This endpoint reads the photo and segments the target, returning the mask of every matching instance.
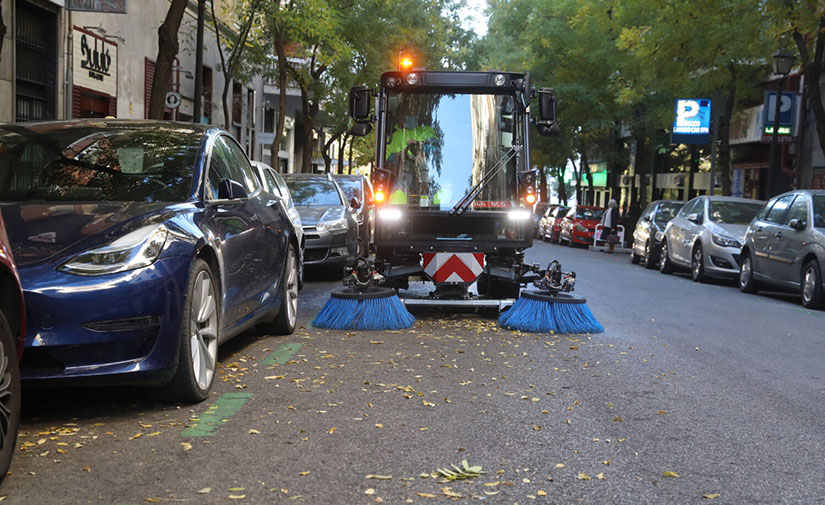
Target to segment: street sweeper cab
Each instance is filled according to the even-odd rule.
[[[351,133],[365,136],[375,129],[375,158],[371,175],[377,212],[375,235],[376,257],[372,265],[383,286],[396,288],[405,304],[465,305],[506,307],[518,297],[520,286],[536,277],[524,261],[523,251],[532,245],[532,209],[536,199],[536,172],[531,167],[528,131],[532,122],[542,135],[552,136],[559,132],[555,119],[555,93],[550,89],[533,90],[527,73],[430,71],[414,69],[408,61],[397,70],[382,74],[378,89],[358,85],[350,91],[350,113],[356,124]],[[427,292],[410,288],[410,281],[429,281]],[[531,117],[531,102],[538,98],[538,118]]]

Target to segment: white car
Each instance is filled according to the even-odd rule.
[[[670,273],[676,268],[690,269],[692,279],[696,282],[704,281],[709,277],[736,278],[739,274],[740,254],[748,224],[764,205],[763,201],[741,198],[714,196],[699,196],[686,203],[675,217],[669,221],[663,235],[659,269],[663,273]]]
[[[267,193],[275,198],[279,204],[283,206],[294,227],[296,236],[300,245],[299,288],[303,288],[303,259],[305,247],[305,243],[304,232],[300,216],[295,206],[289,190],[284,180],[281,175],[268,165],[259,161],[251,161],[262,184]]]

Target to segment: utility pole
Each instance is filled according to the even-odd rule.
[[[202,69],[203,65],[203,51],[204,23],[206,0],[198,0],[197,24],[196,45],[195,82],[193,119],[191,120],[195,123],[200,123],[203,116],[202,110],[203,94],[203,73]]]

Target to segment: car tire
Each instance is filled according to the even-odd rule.
[[[805,265],[802,272],[801,287],[802,303],[806,308],[819,310],[825,308],[825,295],[822,288],[822,276],[820,267],[818,261],[814,260],[810,260]]]
[[[662,244],[660,255],[659,268],[659,272],[663,274],[671,274],[673,271],[673,264],[669,257],[667,241],[665,239]]]
[[[701,243],[697,243],[694,247],[691,257],[691,279],[695,282],[706,282],[707,278],[704,268],[704,257]]]
[[[757,281],[753,278],[753,263],[749,253],[746,252],[742,254],[738,284],[740,292],[752,294],[757,292],[759,288]]]
[[[297,256],[294,245],[290,244],[288,251],[280,284],[281,294],[281,301],[277,315],[272,322],[258,325],[259,332],[281,335],[288,335],[294,333],[297,323],[298,297],[298,282],[299,276]]]
[[[194,261],[183,303],[182,319],[179,335],[180,340],[178,365],[170,386],[169,393],[172,400],[187,403],[196,403],[206,399],[214,381],[220,329],[220,311],[217,284],[208,263],[199,258]]]
[[[0,312],[0,483],[4,478],[10,466],[15,449],[21,412],[21,398],[20,375],[18,357],[18,346],[16,340],[4,315]]]
[[[635,241],[634,239],[631,243],[630,250],[631,248],[630,255],[630,262],[635,265],[640,263],[641,257],[636,252]]]
[[[657,266],[652,256],[650,241],[648,240],[645,245],[645,249],[643,258],[644,260],[644,265],[646,269],[653,269]]]

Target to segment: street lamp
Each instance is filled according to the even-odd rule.
[[[779,158],[777,155],[778,145],[778,135],[782,97],[782,92],[785,86],[785,81],[786,77],[790,72],[794,64],[795,59],[793,54],[783,48],[777,51],[773,56],[773,73],[779,77],[777,84],[777,93],[774,105],[774,115],[770,154],[770,158],[766,199],[773,196],[773,189],[778,186],[780,173]],[[786,190],[786,185],[783,185],[782,190]]]

